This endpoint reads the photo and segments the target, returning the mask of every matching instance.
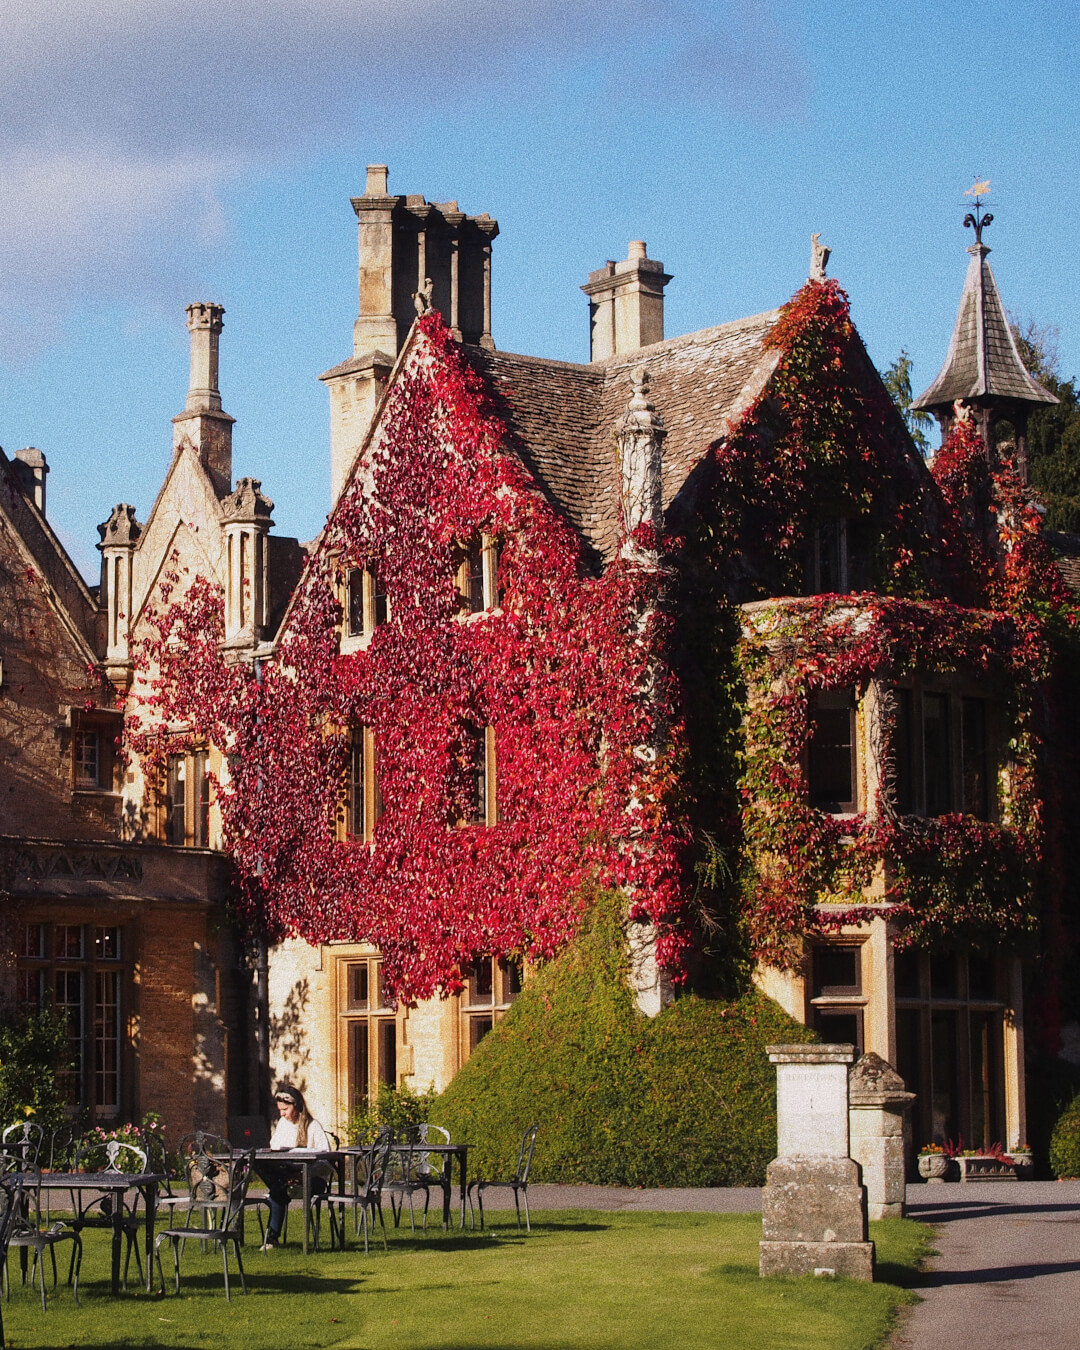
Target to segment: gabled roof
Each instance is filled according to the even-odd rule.
[[[663,444],[663,505],[667,511],[697,464],[716,442],[726,436],[774,371],[778,353],[765,349],[764,338],[780,314],[771,311],[584,365],[474,348],[469,349],[470,359],[488,379],[500,411],[526,464],[564,510],[594,552],[606,560],[613,556],[619,544],[619,486],[613,430],[630,397],[629,371],[643,366],[650,374],[649,397],[668,431]]]
[[[1057,403],[1056,397],[1035,381],[1025,368],[1006,317],[993,273],[987,259],[990,248],[978,241],[967,250],[972,255],[945,364],[935,380],[911,405],[918,411],[953,405],[954,401],[994,397],[1035,404]]]

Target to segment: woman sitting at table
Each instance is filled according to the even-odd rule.
[[[302,1093],[295,1087],[284,1083],[274,1093],[278,1116],[270,1141],[270,1148],[275,1151],[302,1149],[321,1152],[331,1150],[331,1144],[322,1125],[310,1115]],[[284,1163],[262,1162],[256,1168],[268,1187],[270,1216],[262,1251],[273,1250],[277,1245],[292,1194],[302,1182],[302,1170]],[[311,1198],[326,1193],[332,1169],[329,1164],[321,1163],[314,1168],[311,1183]]]

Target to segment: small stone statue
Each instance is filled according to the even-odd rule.
[[[422,317],[430,312],[433,307],[432,301],[433,285],[431,278],[427,277],[422,288],[413,293],[412,297],[417,316]]]
[[[809,277],[809,281],[822,282],[826,279],[826,270],[831,251],[830,247],[820,244],[820,231],[811,235],[811,261]]]

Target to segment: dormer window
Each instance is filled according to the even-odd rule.
[[[458,547],[455,581],[459,600],[459,612],[466,615],[481,613],[496,608],[501,602],[499,578],[499,542],[493,535],[478,532]]]
[[[380,567],[350,568],[347,579],[346,610],[347,632],[350,637],[370,636],[376,627],[387,622],[389,618],[389,603]]]

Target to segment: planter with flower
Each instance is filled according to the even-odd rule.
[[[931,1143],[923,1146],[920,1150],[918,1157],[918,1167],[920,1175],[929,1183],[945,1182],[950,1160],[942,1145]]]

